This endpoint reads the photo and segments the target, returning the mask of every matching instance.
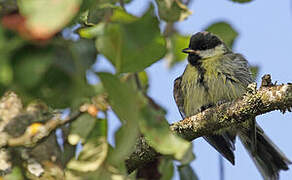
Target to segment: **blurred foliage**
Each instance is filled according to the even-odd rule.
[[[116,133],[115,137],[117,141],[116,144],[116,148],[110,152],[111,156],[111,160],[115,164],[122,162],[133,150],[134,145],[138,136],[138,122],[140,118],[139,109],[139,104],[141,104],[140,100],[137,97],[137,93],[132,87],[125,83],[123,83],[115,76],[108,73],[100,73],[99,76],[105,88],[109,95],[109,102],[113,110],[117,115],[121,121],[123,125]],[[115,90],[119,89],[119,91]]]
[[[23,180],[23,176],[21,170],[21,168],[16,166],[16,167],[13,168],[10,174],[9,174],[4,177],[3,176],[3,180]]]
[[[236,30],[233,29],[231,25],[226,22],[216,22],[205,29],[205,31],[211,32],[219,36],[226,44],[229,48],[232,48],[233,46],[234,40],[237,38],[238,34]]]
[[[188,142],[171,133],[168,127],[168,123],[164,117],[164,111],[160,111],[154,108],[147,99],[140,93],[134,89],[133,84],[123,83],[119,81],[117,77],[108,73],[99,73],[99,75],[105,88],[109,94],[109,102],[114,112],[119,116],[122,123],[125,124],[117,133],[116,139],[118,139],[115,150],[112,155],[114,160],[120,162],[123,158],[127,157],[128,153],[131,152],[133,146],[136,141],[138,133],[138,125],[141,132],[152,147],[162,154],[171,155],[176,159],[186,163],[191,161],[193,157],[190,151],[191,147],[191,143]],[[132,137],[127,137],[126,134],[131,134]],[[125,147],[130,148],[127,151]],[[116,89],[120,89],[117,93]]]
[[[61,30],[74,16],[78,11],[82,0],[64,0],[60,1],[36,0],[19,0],[18,3],[19,10],[25,18],[25,23],[24,25],[28,32],[32,38],[41,39],[46,39],[52,36],[57,32]]]
[[[13,80],[7,87],[23,95],[26,100],[31,100],[37,97],[42,99],[54,107],[60,107],[77,106],[85,98],[94,95],[93,87],[86,82],[85,71],[95,62],[96,52],[94,46],[94,42],[87,40],[81,40],[74,43],[57,38],[56,41],[53,41],[45,46],[27,43],[13,51],[10,61],[7,61],[7,66],[11,68]]]
[[[175,30],[175,22],[182,21],[191,15],[191,11],[187,7],[191,0],[155,0],[141,16],[135,16],[126,11],[127,4],[136,0],[65,0],[61,1],[39,0],[0,0],[0,95],[9,90],[13,90],[22,97],[23,103],[27,104],[31,101],[44,102],[53,108],[71,108],[72,112],[82,104],[92,102],[96,108],[93,114],[104,117],[100,118],[85,113],[73,122],[60,128],[61,136],[57,138],[62,141],[58,148],[55,133],[35,148],[29,154],[34,160],[22,158],[3,179],[55,179],[62,178],[64,170],[67,179],[134,179],[134,175],[128,177],[124,161],[133,150],[138,137],[143,136],[151,147],[164,156],[160,158],[157,170],[161,175],[161,179],[168,180],[172,178],[174,171],[173,160],[179,160],[182,165],[178,168],[181,179],[196,179],[196,175],[188,163],[194,159],[191,144],[170,132],[165,116],[166,111],[147,95],[149,84],[146,68],[164,57],[170,67],[184,60],[187,56],[180,51],[188,46],[190,35],[183,35]],[[206,30],[219,35],[231,49],[238,34],[228,22],[217,22],[210,25]],[[21,135],[27,126],[34,122],[42,122],[52,117],[45,116],[45,112],[33,114],[27,110],[23,110],[25,117],[35,121],[18,122],[24,117],[14,119],[14,125],[5,128],[16,135]],[[86,75],[97,60],[98,54],[103,55],[114,67],[116,74],[98,72],[95,77]],[[115,133],[115,143],[113,147],[107,142],[108,130],[107,115],[110,108],[120,120],[121,125]],[[33,173],[28,171],[30,166],[41,165],[40,168],[43,172],[42,177],[38,177]],[[99,81],[95,84],[88,84],[87,79],[99,77]],[[259,68],[255,66],[250,69],[256,75]],[[231,0],[240,3],[248,2],[252,0]],[[161,26],[166,21],[166,27],[162,33]],[[70,33],[65,35],[64,28],[70,29]],[[61,162],[57,165],[53,162],[54,158]],[[18,127],[22,128],[22,132],[15,132]],[[76,150],[78,143],[84,147]],[[49,156],[57,152],[58,156],[54,157]],[[16,153],[20,154],[21,148]],[[80,154],[76,153],[82,149]]]
[[[1,17],[6,14],[10,13],[17,10],[17,4],[16,0],[0,0],[0,9],[1,7],[0,13],[0,17]]]
[[[198,177],[194,171],[191,167],[190,165],[180,165],[182,166],[178,166],[179,175],[181,180],[198,180]]]
[[[160,33],[159,26],[159,22],[154,15],[152,6],[141,18],[137,19],[133,17],[131,18],[123,18],[128,16],[125,15],[116,16],[113,23],[107,25],[104,32],[103,36],[97,38],[97,48],[100,53],[104,54],[107,59],[114,65],[118,73],[130,72],[134,72],[141,71],[150,65],[159,60],[165,55],[165,41]],[[144,30],[147,29],[147,32]],[[122,12],[122,14],[126,12]],[[135,62],[139,61],[139,63]]]
[[[96,123],[96,118],[88,114],[83,114],[83,115],[73,122],[72,123],[70,129],[70,134],[68,138],[70,144],[75,145],[79,142],[85,143],[87,139],[87,138],[94,128]],[[98,132],[101,129],[97,129]]]
[[[179,0],[155,0],[158,6],[158,10],[159,16],[162,20],[169,22],[181,21],[185,19],[190,15],[192,14],[185,4],[184,4]]]
[[[78,159],[71,159],[67,165],[69,169],[81,172],[88,172],[97,170],[103,163],[105,160],[107,156],[108,150],[108,145],[105,138],[103,137],[97,139],[93,139],[85,144],[82,151],[78,157]]]
[[[182,61],[186,59],[187,55],[187,54],[181,52],[184,48],[188,47],[189,43],[190,36],[184,36],[180,34],[175,32],[171,36],[167,38],[167,53],[165,57],[167,61],[169,66],[171,67],[177,63]]]
[[[165,157],[161,159],[160,160],[160,165],[158,169],[161,174],[162,175],[161,180],[171,180],[174,172],[174,164],[171,158]]]

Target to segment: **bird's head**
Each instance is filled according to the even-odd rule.
[[[229,51],[227,47],[220,38],[213,34],[208,32],[198,32],[191,37],[189,47],[185,49],[182,50],[182,52],[186,53],[190,56],[188,56],[188,61],[192,64],[197,64],[199,60],[203,60],[212,57],[216,56],[221,55]]]

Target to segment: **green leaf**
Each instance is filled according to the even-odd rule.
[[[192,153],[190,154],[192,148],[191,143],[179,137],[171,132],[168,124],[164,116],[164,111],[158,109],[156,104],[154,108],[154,101],[147,99],[132,86],[132,83],[123,83],[115,76],[108,73],[98,73],[99,76],[109,96],[110,104],[113,110],[121,120],[123,124],[119,131],[116,134],[116,142],[115,155],[111,155],[115,162],[121,162],[127,155],[127,154],[133,150],[133,146],[136,141],[138,130],[138,123],[141,131],[150,146],[151,146],[157,151],[165,155],[170,155],[184,163],[190,162],[193,158]]]
[[[97,2],[96,0],[85,0],[83,1],[82,2],[82,3],[80,7],[80,11],[82,12],[87,11],[90,7],[94,6]]]
[[[84,73],[95,63],[96,59],[97,52],[96,51],[94,41],[86,39],[81,39],[75,42],[67,41],[59,41],[55,44],[53,44],[56,49],[55,50],[55,57],[54,62],[63,70],[71,75],[75,75],[79,73]]]
[[[109,73],[97,73],[100,78],[103,84],[105,89],[109,96],[109,101],[111,106],[114,111],[119,117],[122,123],[135,122],[139,119],[139,108],[136,104],[141,104],[137,98],[138,94],[133,88],[126,83],[122,83],[117,77],[116,75],[113,75]]]
[[[83,134],[87,133],[85,134],[87,135],[83,135],[84,139],[86,140],[82,142],[88,145],[93,144],[100,139],[106,139],[107,135],[107,119],[98,119],[94,121],[96,123],[92,124],[86,118],[83,125],[81,124],[84,117],[76,120],[81,122],[79,123],[74,123],[77,121],[74,121],[71,125],[70,129],[70,133],[73,134],[72,132],[74,129],[76,133],[80,132]],[[63,163],[66,164],[73,157],[76,152],[76,146],[72,146],[68,141],[70,141],[70,134],[69,137],[65,138],[64,146],[64,150],[62,155]],[[76,163],[78,161],[91,161],[86,165],[97,162],[101,161],[105,152],[102,152],[105,151],[106,150],[102,147],[106,144],[101,143],[99,148],[102,150],[104,151],[100,152],[95,152],[98,153],[102,153],[100,154],[93,154],[100,157],[98,158],[100,159],[96,159],[96,161],[91,162],[92,159],[87,159],[89,160],[83,159],[84,160],[79,159],[77,160],[74,158],[73,162]],[[80,125],[79,130],[77,130],[77,125]],[[108,149],[106,149],[107,153],[106,156],[108,153]],[[78,137],[76,141],[79,141]],[[80,168],[84,170],[84,167]],[[71,144],[75,144],[77,143],[73,143]],[[108,143],[107,146],[109,146]],[[90,131],[89,133],[87,132]],[[86,153],[88,152],[83,152]],[[87,162],[82,162],[85,163]]]
[[[139,109],[140,102],[139,101],[137,92],[132,88],[129,84],[123,83],[114,75],[107,73],[97,73],[101,80],[105,89],[109,96],[109,102],[112,109],[119,118],[123,124],[121,128],[116,132],[116,146],[109,156],[110,156],[110,160],[113,164],[117,164],[123,162],[128,155],[133,151],[133,147],[136,141],[138,134],[138,121],[140,120]]]
[[[14,168],[13,166],[12,172],[8,174],[3,177],[3,180],[21,180],[25,179],[23,177],[21,168],[17,166],[15,166]]]
[[[129,73],[124,75],[121,79],[123,81],[125,81],[130,84],[137,89],[142,92],[147,93],[147,90],[149,86],[149,83],[148,76],[145,70],[137,73]]]
[[[69,140],[70,144],[75,145],[81,140],[82,143],[84,143],[86,139],[94,127],[94,126],[96,123],[96,118],[95,118],[90,115],[86,113],[86,114],[81,115],[80,117],[73,122],[71,124],[70,129]]]
[[[112,17],[111,15],[111,19],[113,22],[126,23],[132,23],[138,20],[139,18],[133,15],[128,13],[121,8],[116,8],[113,12]]]
[[[141,88],[140,86],[141,90],[143,90],[144,92],[148,92],[147,91],[149,87],[149,81],[148,76],[146,72],[147,71],[142,71],[137,74],[138,75],[138,79],[140,82]]]
[[[190,153],[192,150],[192,144],[189,142],[179,137],[170,131],[169,125],[164,117],[164,113],[160,111],[156,111],[153,107],[149,106],[144,106],[142,110],[143,121],[139,121],[139,125],[140,129],[147,141],[149,145],[153,147],[155,150],[164,155],[172,155],[175,159],[183,162],[184,163],[192,161],[195,157]]]
[[[94,140],[92,140],[88,142],[84,145],[82,150],[77,160],[75,159],[71,159],[67,165],[67,169],[68,168],[72,170],[83,172],[88,172],[97,170],[102,165],[105,160],[107,156],[108,150],[108,145],[105,137],[101,137]]]
[[[90,133],[87,138],[87,139],[91,140],[89,139],[94,139],[100,137],[100,136],[104,136],[107,137],[107,119],[97,119],[97,120]]]
[[[130,180],[130,179],[126,173],[121,173],[118,169],[113,166],[109,165],[102,165],[98,170],[93,172],[87,173],[84,176],[83,174],[81,179],[91,180],[95,180],[99,179],[104,180]]]
[[[155,62],[161,59],[165,54],[165,41],[160,32],[159,26],[159,22],[153,14],[153,8],[150,8],[142,17],[135,21],[128,23],[116,23],[108,24],[105,30],[105,34],[97,39],[96,44],[98,51],[104,55],[115,66],[118,73],[130,72],[134,72],[141,71]]]
[[[166,56],[165,57],[170,67],[171,67],[177,63],[182,61],[186,59],[187,55],[188,54],[182,53],[182,49],[188,47],[190,36],[184,36],[177,33],[174,33],[168,38],[167,43],[168,51]]]
[[[84,15],[86,16],[83,20],[84,23],[88,25],[92,25],[97,24],[101,22],[107,22],[109,17],[110,17],[111,21],[115,21],[115,11],[118,9],[122,10],[122,8],[116,4],[122,2],[119,0],[97,0],[99,1],[93,0],[85,0],[87,1],[83,1],[82,7],[82,11],[87,10],[87,13]],[[123,3],[126,4],[132,1],[130,0],[123,0]]]
[[[104,35],[105,28],[106,24],[104,22],[100,22],[100,23],[90,27],[80,29],[79,32],[80,36],[84,38],[88,38],[89,39],[98,37]],[[136,21],[138,19],[137,17],[127,13],[121,8],[119,8],[115,6],[114,10],[112,13],[111,18],[111,22],[126,23],[128,23]],[[108,1],[107,3],[104,4],[108,4]]]
[[[189,164],[187,165],[178,166],[178,168],[180,180],[198,180],[198,177],[190,165]]]
[[[52,48],[48,47],[49,48],[36,48],[33,46],[27,46],[14,53],[16,54],[13,58],[12,64],[14,75],[14,82],[26,89],[30,89],[34,87],[36,87],[41,80],[43,76],[47,71],[52,63],[52,59],[54,58],[54,54],[53,53]]]
[[[80,36],[84,38],[89,38],[87,39],[95,38],[95,37],[103,35],[104,31],[105,25],[104,23],[100,23],[96,25],[91,27],[85,28],[80,29],[79,32]]]
[[[239,3],[247,3],[253,1],[251,0],[231,0],[231,1]]]
[[[238,34],[236,30],[234,30],[232,26],[226,22],[217,22],[213,24],[206,28],[206,31],[213,33],[219,36],[225,43],[229,48],[232,48],[233,46],[234,40],[237,38]]]
[[[182,21],[183,20],[187,18],[188,16],[192,14],[192,12],[188,9],[186,5],[185,5],[179,0],[155,0],[158,6],[158,9],[159,17],[164,20],[168,22]]]
[[[160,179],[161,180],[171,180],[173,176],[174,172],[174,169],[173,160],[167,157],[162,157],[159,162],[159,167],[158,169],[162,176]]]
[[[78,73],[85,72],[96,62],[96,57],[97,53],[95,47],[94,48],[94,43],[92,40],[88,40],[82,39],[78,41],[71,44],[70,43],[69,49],[72,57],[73,63]]]
[[[76,42],[66,41],[56,38],[56,40],[46,46],[40,46],[28,44],[12,52],[13,56],[11,58],[11,65],[13,72],[13,81],[9,87],[23,96],[25,102],[30,101],[35,98],[39,98],[54,107],[62,108],[70,106],[72,107],[76,107],[95,94],[93,86],[88,84],[86,78],[86,72],[88,68],[90,68],[95,61],[96,57],[96,49],[93,41],[83,39]]]
[[[96,4],[91,7],[90,8],[88,12],[87,20],[86,24],[96,24],[104,20],[108,15],[112,14],[113,10],[116,6],[108,1],[99,1],[101,2],[96,2]]]
[[[70,76],[63,71],[55,67],[59,66],[52,66],[46,74],[43,79],[40,85],[40,89],[35,89],[31,91],[33,96],[37,96],[42,98],[52,106],[59,107],[67,107],[69,106],[73,108],[77,108],[81,103],[88,102],[90,97],[91,97],[95,94],[94,87],[86,82],[85,72],[83,73],[76,73],[75,76]]]
[[[25,41],[15,34],[15,33],[5,29],[0,26],[0,51],[2,56],[7,56],[11,55],[11,51],[15,50],[15,49],[20,47]]]
[[[38,38],[47,38],[51,36],[62,29],[63,27],[67,25],[78,11],[80,7],[82,0],[65,0],[59,1],[37,0],[18,0],[18,6],[21,13],[26,19],[26,27],[30,32],[33,37]]]
[[[172,133],[169,129],[169,125],[165,117],[166,111],[157,104],[156,104],[154,100],[144,94],[143,96],[137,96],[136,99],[141,99],[140,102],[144,102],[140,105],[136,105],[140,107],[139,109],[141,118],[139,122],[139,126],[140,130],[146,139],[148,144],[154,148],[154,149],[162,154],[166,155],[170,155],[184,164],[188,163],[194,159],[194,156],[192,152],[192,148],[190,143]],[[123,79],[128,83],[132,85],[136,90],[136,80],[134,75],[130,74],[131,75],[125,75]],[[138,87],[139,91],[144,90],[139,88]],[[141,82],[141,87],[143,87],[142,84]]]
[[[18,48],[23,44],[24,40],[23,40],[10,31],[6,30],[0,26],[0,73],[0,82],[1,86],[9,86],[13,80],[13,68],[10,63],[11,56],[13,56],[13,51]]]
[[[9,62],[7,61],[10,60],[5,58],[9,58],[4,56],[6,55],[0,55],[0,84],[7,85],[8,85],[12,82],[13,78],[13,71],[11,66]]]
[[[74,84],[74,80],[63,70],[59,68],[55,68],[58,67],[54,64],[53,64],[44,75],[41,80],[39,85],[35,88],[29,91],[24,92],[29,96],[29,98],[33,99],[36,97],[38,97],[49,104],[53,107],[67,107],[71,104],[74,99],[72,95],[73,92],[72,92]],[[65,92],[63,91],[66,90]]]

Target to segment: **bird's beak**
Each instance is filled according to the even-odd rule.
[[[186,48],[182,50],[183,53],[192,54],[196,54],[196,51],[192,49],[188,48]]]

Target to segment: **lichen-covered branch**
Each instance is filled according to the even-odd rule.
[[[252,117],[276,110],[280,110],[284,112],[287,110],[291,111],[292,103],[292,84],[288,84],[286,85],[281,85],[261,88],[259,91],[255,91],[251,93],[246,94],[243,98],[231,103],[226,103],[216,107],[208,109],[205,111],[194,116],[190,117],[178,122],[171,125],[171,129],[184,138],[188,140],[192,140],[196,138],[204,135],[211,134],[221,129],[238,126],[239,124]]]
[[[63,177],[63,169],[62,165],[63,161],[62,152],[57,142],[55,132],[56,128],[77,118],[82,112],[77,112],[70,115],[72,116],[61,118],[61,111],[51,111],[45,104],[38,101],[32,102],[25,108],[24,108],[20,99],[14,92],[7,92],[0,100],[0,176],[4,176],[8,174],[13,174],[14,168],[23,168],[27,172],[26,176],[30,179],[35,179],[41,176],[45,179],[50,179],[48,177],[58,174],[59,177]],[[23,146],[20,149],[19,146]],[[13,147],[19,147],[17,148],[11,148]],[[14,178],[18,179],[20,178],[16,177]]]
[[[59,127],[65,128],[63,125],[76,119],[85,112],[89,112],[90,105],[88,104],[82,105],[79,109],[67,115],[63,114],[61,111],[51,110],[43,103],[38,101],[32,102],[25,108],[24,108],[20,99],[14,92],[7,92],[0,100],[0,177],[11,173],[12,169],[19,165],[26,170],[28,179],[33,179],[41,177],[44,179],[52,179],[48,177],[58,174],[59,178],[63,180],[64,175],[63,168],[68,159],[74,155],[75,146],[69,146],[65,143],[62,144],[63,151],[59,145],[58,146],[55,130]],[[64,157],[64,151],[66,151],[66,157]],[[91,112],[93,116],[97,114]]]
[[[23,146],[31,146],[35,144],[44,138],[48,136],[51,132],[56,130],[59,127],[78,118],[82,113],[83,112],[78,111],[73,113],[70,116],[63,118],[61,113],[58,113],[54,114],[52,118],[45,123],[44,124],[40,123],[34,123],[27,127],[24,133],[20,136],[16,137],[12,137],[8,135],[2,134],[1,135],[1,141],[0,148],[6,146],[12,147]]]
[[[260,89],[256,91],[256,84],[254,83],[249,85],[247,93],[243,97],[232,102],[222,104],[218,106],[210,108],[200,113],[170,125],[170,129],[177,134],[187,140],[191,141],[199,137],[221,131],[227,128],[239,126],[239,125],[252,117],[276,110],[284,112],[287,110],[291,112],[292,102],[292,84],[274,85],[270,83],[270,78],[267,79],[263,79],[262,85]],[[131,172],[145,163],[153,160],[160,155],[145,143],[138,143],[136,149],[130,157],[125,161],[128,168],[128,172]]]
[[[81,111],[78,111],[73,113],[69,116],[65,118],[61,118],[61,112],[60,114],[56,114],[54,117],[44,124],[33,124],[27,128],[25,133],[21,136],[20,137],[10,138],[7,140],[7,144],[9,147],[24,146],[29,146],[34,144],[38,142],[42,139],[48,136],[51,132],[56,130],[59,127],[67,123],[76,119],[81,115]]]

